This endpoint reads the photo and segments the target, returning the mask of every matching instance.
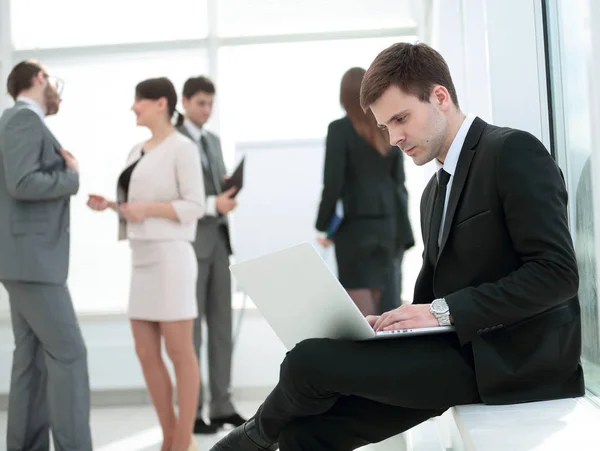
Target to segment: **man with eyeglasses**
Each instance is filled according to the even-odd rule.
[[[35,61],[27,60],[16,65],[10,73],[7,83],[8,92],[16,102],[14,106],[5,110],[0,118],[0,281],[8,291],[15,346],[8,407],[7,450],[50,450],[49,429],[53,434],[55,451],[91,451],[92,447],[89,423],[90,397],[86,349],[66,283],[68,274],[70,233],[69,229],[70,199],[79,189],[79,164],[70,152],[64,150],[45,124],[45,117],[58,112],[61,99],[62,82],[49,76],[44,67]]]

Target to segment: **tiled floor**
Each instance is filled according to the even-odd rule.
[[[94,451],[159,451],[161,442],[161,433],[153,410],[149,405],[139,407],[97,408],[93,410],[91,419],[94,444]],[[413,429],[411,436],[414,451],[441,451],[435,436],[435,426],[429,422]],[[400,450],[398,438],[392,438],[377,445],[361,448],[361,451],[396,451]],[[228,432],[222,432],[213,436],[196,436],[200,451],[208,451],[211,446]],[[6,412],[0,412],[0,451],[6,451],[5,434],[6,422]],[[248,416],[252,415],[259,404],[246,402],[237,404],[241,414]]]

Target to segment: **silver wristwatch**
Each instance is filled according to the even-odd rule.
[[[440,298],[434,300],[430,305],[430,312],[435,316],[438,321],[440,326],[447,326],[451,325],[449,308],[444,298]]]

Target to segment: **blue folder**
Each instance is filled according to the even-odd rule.
[[[339,228],[343,220],[344,214],[343,205],[341,200],[337,200],[336,207],[334,213],[328,225],[327,230],[327,237],[331,239],[335,234]]]

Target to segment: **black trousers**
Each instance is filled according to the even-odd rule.
[[[440,415],[451,406],[481,402],[477,391],[471,346],[461,347],[455,334],[436,335],[356,342],[321,339],[305,340],[289,352],[281,366],[280,381],[255,414],[256,431],[270,442],[278,442],[281,451],[348,451],[372,443],[378,442],[407,430],[432,417]]]

